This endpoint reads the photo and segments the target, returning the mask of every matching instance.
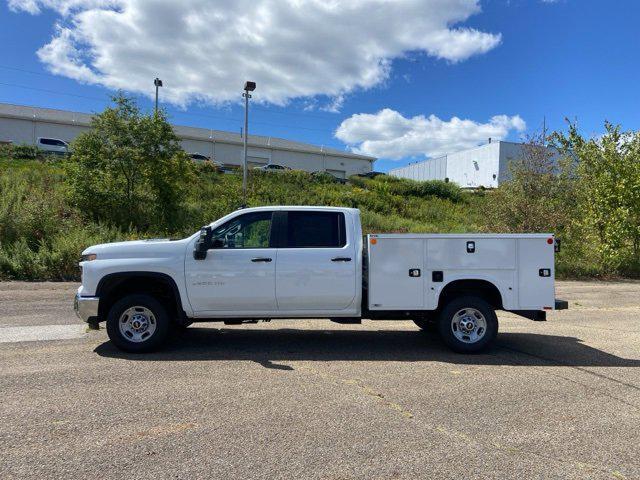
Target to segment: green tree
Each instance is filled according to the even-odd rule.
[[[123,230],[133,227],[141,231],[173,231],[182,224],[181,210],[187,195],[187,189],[193,177],[193,164],[179,145],[179,141],[162,110],[152,115],[143,115],[135,101],[120,94],[113,98],[114,105],[93,117],[90,130],[79,135],[72,145],[72,154],[66,165],[66,178],[67,192],[73,204],[88,218],[117,226]]]
[[[605,122],[605,134],[597,138],[585,139],[579,132],[576,124],[570,124],[567,134],[554,134],[554,139],[558,146],[568,154],[575,156],[578,160],[579,196],[580,207],[585,214],[584,223],[595,232],[597,248],[602,264],[620,273],[637,271],[640,266],[640,132],[621,132],[621,127]]]
[[[489,200],[487,206],[487,225],[489,229],[497,231],[522,232],[550,232],[562,235],[571,224],[576,215],[577,201],[575,194],[575,164],[570,157],[561,158],[558,151],[546,147],[541,136],[532,136],[523,146],[520,158],[514,159],[509,164],[510,179],[500,184],[500,188],[488,193]]]

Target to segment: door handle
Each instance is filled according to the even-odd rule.
[[[336,258],[332,258],[331,261],[336,262],[350,262],[351,260],[351,258],[349,257],[334,257]]]
[[[250,259],[253,262],[264,262],[269,263],[267,262],[272,262],[272,258],[264,257],[258,257]]]

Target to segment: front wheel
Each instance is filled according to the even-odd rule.
[[[167,337],[170,325],[169,317],[163,305],[152,296],[144,294],[133,294],[125,297],[115,303],[111,308],[107,316],[107,332],[110,339],[116,346],[122,350],[135,353],[152,351],[160,347]]]
[[[482,298],[471,296],[466,296],[454,299],[444,306],[439,316],[438,327],[441,338],[448,347],[459,353],[476,353],[488,347],[496,338],[498,330],[498,321],[493,307]]]

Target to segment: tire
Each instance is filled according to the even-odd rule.
[[[145,294],[132,294],[121,299],[114,304],[109,311],[106,322],[108,337],[120,349],[127,352],[137,353],[148,352],[158,349],[166,340],[170,327],[170,319],[164,306],[152,296]]]
[[[480,297],[472,296],[464,296],[452,300],[444,306],[439,315],[438,324],[439,333],[444,343],[452,350],[459,353],[476,353],[485,349],[495,340],[498,330],[498,321],[493,307]]]
[[[438,323],[436,319],[430,318],[416,318],[412,321],[423,331],[429,333],[438,333]]]

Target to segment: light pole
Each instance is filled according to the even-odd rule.
[[[158,93],[159,87],[163,87],[163,81],[156,77],[154,80],[155,90],[155,112],[156,116],[158,112]]]
[[[249,81],[245,81],[243,97],[245,98],[245,114],[243,138],[243,204],[243,208],[247,206],[247,178],[248,174],[247,155],[248,131],[248,118],[249,98],[251,98],[250,92],[254,91],[257,83]]]

